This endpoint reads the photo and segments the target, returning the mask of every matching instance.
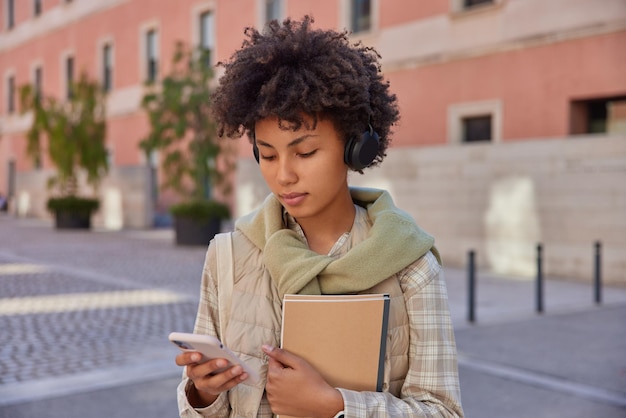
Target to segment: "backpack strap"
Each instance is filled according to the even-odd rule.
[[[219,325],[220,341],[228,347],[227,334],[228,321],[231,316],[232,297],[234,284],[234,264],[232,238],[232,232],[216,234],[214,240],[216,247],[216,256],[218,299]],[[262,378],[256,385],[240,384],[229,390],[228,398],[231,409],[230,416],[243,417],[257,417],[259,406],[264,393],[265,382]],[[255,364],[261,361],[257,360]],[[259,366],[259,370],[263,367]]]
[[[229,232],[225,233],[215,234],[217,271],[218,293],[219,328],[221,342],[227,345],[226,339],[226,331],[231,311],[232,295],[234,283],[234,279],[232,241],[232,234]]]

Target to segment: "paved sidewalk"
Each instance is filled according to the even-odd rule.
[[[167,332],[190,329],[194,321],[201,269],[206,249],[176,247],[170,230],[103,232],[79,232],[55,231],[48,222],[0,216],[0,355],[0,418],[44,417],[51,418],[96,417],[177,417],[175,390],[181,371],[172,363],[177,350],[166,341]],[[626,287],[604,287],[602,306],[594,305],[591,285],[546,278],[544,314],[535,314],[533,281],[500,278],[477,272],[476,323],[467,323],[466,273],[461,269],[446,268],[446,277],[458,347],[463,402],[468,418],[517,417],[625,417],[626,409]]]

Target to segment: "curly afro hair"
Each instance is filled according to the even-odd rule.
[[[347,32],[312,29],[313,18],[306,16],[300,21],[286,19],[281,23],[272,20],[263,33],[251,27],[245,29],[246,38],[241,48],[232,55],[229,61],[217,63],[226,69],[213,96],[212,110],[218,124],[218,135],[234,138],[247,134],[253,139],[255,122],[270,116],[277,117],[284,129],[314,128],[318,118],[331,120],[345,141],[364,132],[370,123],[380,137],[378,154],[371,166],[377,165],[382,161],[390,141],[391,127],[399,118],[396,95],[389,93],[389,83],[383,80],[379,63],[380,56],[375,50],[360,43],[351,44]],[[303,116],[309,116],[313,122],[311,126]]]

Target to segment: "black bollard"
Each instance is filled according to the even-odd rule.
[[[594,289],[595,303],[600,305],[602,300],[601,289],[601,241],[596,241],[594,245],[595,249],[594,274]]]
[[[475,253],[472,249],[468,253],[468,313],[467,320],[473,323],[475,320]]]
[[[543,313],[543,283],[542,260],[542,245],[538,243],[537,248],[537,265],[536,288],[536,313]]]

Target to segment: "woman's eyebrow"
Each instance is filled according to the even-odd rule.
[[[288,147],[292,147],[304,142],[304,141],[313,137],[317,137],[319,135],[311,134],[307,134],[300,137],[296,138],[287,144]],[[257,146],[261,146],[265,147],[274,148],[274,146],[260,139],[256,138],[256,142]]]
[[[261,146],[265,147],[274,148],[272,145],[264,141],[257,138],[255,138],[255,142],[257,146]]]

